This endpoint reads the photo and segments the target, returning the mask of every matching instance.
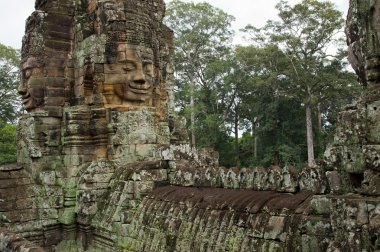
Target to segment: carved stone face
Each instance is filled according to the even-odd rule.
[[[37,58],[32,57],[27,59],[27,60],[22,66],[22,71],[21,82],[18,88],[18,92],[22,97],[22,101],[24,106],[27,111],[31,111],[42,106],[44,102],[44,80],[42,77],[42,69],[37,66]]]
[[[106,100],[110,104],[132,104],[150,106],[152,105],[152,96],[154,75],[153,53],[151,49],[143,47],[127,45],[128,44],[119,44],[117,52],[117,62],[114,64],[105,64],[104,68],[105,78],[105,84],[104,82]]]

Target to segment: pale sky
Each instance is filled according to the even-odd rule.
[[[193,2],[207,2],[214,6],[222,9],[229,14],[235,17],[236,20],[233,24],[233,28],[236,30],[243,28],[248,24],[251,24],[257,27],[263,26],[267,20],[276,18],[277,14],[275,7],[276,3],[280,0],[193,0]],[[34,11],[34,0],[0,0],[0,43],[16,48],[21,48],[21,42],[25,27],[25,20]],[[340,11],[347,13],[349,0],[332,0]],[[300,0],[287,0],[291,5],[300,2]],[[182,0],[186,2],[190,2],[190,0]],[[165,0],[166,2],[170,2],[170,0]]]

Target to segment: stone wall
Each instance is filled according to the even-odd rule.
[[[60,224],[58,220],[58,208],[62,201],[62,195],[61,190],[55,190],[51,187],[38,184],[32,180],[29,174],[19,167],[10,164],[10,166],[0,166],[0,224],[1,228],[11,229],[30,241],[43,246],[49,246],[58,242],[61,238],[60,231],[55,231],[60,229]]]
[[[4,229],[0,229],[0,245],[1,251],[6,252],[44,252],[45,250],[31,242],[26,240],[18,234],[9,231]]]
[[[379,243],[378,231],[380,227],[379,198],[370,197],[352,196],[315,195],[310,192],[302,192],[295,194],[281,193],[270,191],[235,190],[204,188],[188,188],[172,186],[167,186],[155,190],[143,200],[134,220],[126,226],[125,238],[120,241],[120,245],[130,251],[317,251],[373,251],[380,248]]]

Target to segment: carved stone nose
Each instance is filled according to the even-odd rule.
[[[17,90],[20,95],[25,95],[27,92],[27,88],[22,84],[24,83],[20,83],[20,85],[19,85]]]
[[[138,69],[135,74],[133,80],[135,83],[140,84],[145,84],[146,81],[145,76],[145,75],[142,69]]]

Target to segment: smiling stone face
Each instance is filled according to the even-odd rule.
[[[172,41],[173,35],[170,29],[163,24],[164,4],[162,0],[143,1],[129,0],[120,1],[116,0],[95,1],[82,1],[77,10],[72,29],[74,36],[72,57],[75,84],[70,87],[74,98],[69,100],[71,105],[85,105],[110,109],[117,109],[121,111],[140,110],[148,107],[155,110],[162,117],[167,117],[171,96],[171,86],[173,79],[172,65],[173,45]]]
[[[155,74],[153,54],[152,50],[146,47],[130,45],[123,43],[119,43],[117,47],[117,59],[115,64],[105,64],[104,67],[105,80],[104,84],[105,96],[108,104],[114,104],[119,105],[130,104],[152,106],[152,98]]]
[[[18,88],[18,93],[22,96],[22,100],[24,107],[27,111],[32,111],[42,106],[44,102],[44,93],[45,93],[44,89],[43,69],[37,64],[38,60],[34,57],[29,57],[22,65],[22,71],[21,82]]]

